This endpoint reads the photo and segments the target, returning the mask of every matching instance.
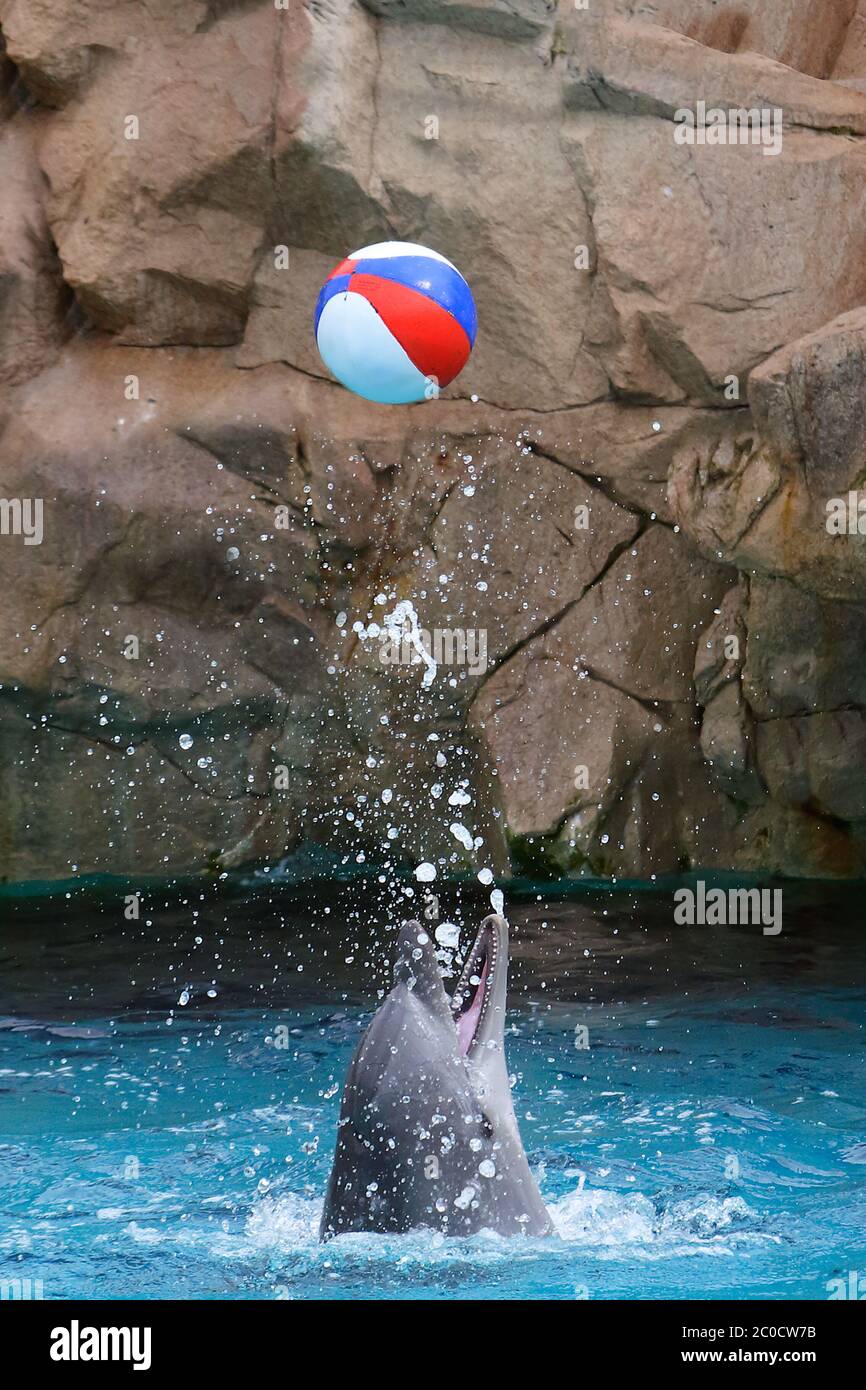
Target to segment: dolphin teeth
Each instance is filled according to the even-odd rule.
[[[496,932],[485,923],[480,929],[466,960],[451,1000],[452,1013],[457,1027],[461,1053],[466,1056],[477,1039],[488,1010],[498,961],[498,946]]]

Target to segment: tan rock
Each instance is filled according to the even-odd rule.
[[[837,874],[866,872],[862,762],[863,537],[828,533],[825,502],[863,484],[866,267],[866,98],[860,5],[622,0],[583,11],[542,0],[318,0],[309,7],[99,0],[0,0],[3,31],[0,242],[0,479],[5,523],[26,498],[44,503],[43,543],[27,547],[13,526],[0,537],[0,750],[7,792],[0,807],[0,875],[234,868],[315,841],[345,864],[435,862],[438,873],[523,869],[635,876],[697,866]],[[441,400],[395,410],[361,401],[328,380],[311,332],[315,297],[332,264],[367,241],[416,239],[446,253],[465,273],[479,304],[480,336],[467,368]],[[700,94],[709,105],[783,108],[783,150],[676,145],[672,117]],[[429,631],[450,636],[426,685],[423,664],[383,662],[382,619],[404,600]],[[452,643],[484,633],[483,660]]]
[[[817,4],[803,5],[797,0],[723,0],[711,6],[695,5],[694,0],[655,0],[652,4],[636,6],[633,0],[622,0],[629,10],[639,10],[640,16],[677,31],[707,47],[729,53],[757,53],[815,77],[826,78],[838,71],[837,54],[848,44],[858,0],[820,0]]]
[[[782,108],[786,128],[801,127],[817,131],[849,131],[853,134],[866,134],[866,94],[839,84],[821,81],[754,52],[725,53],[664,27],[614,16],[593,17],[566,10],[560,24],[565,60],[565,103],[577,109],[596,109],[671,119],[678,109],[695,105],[697,78],[707,108]]]
[[[101,67],[133,51],[142,40],[167,42],[192,36],[208,16],[208,0],[185,0],[181,5],[172,0],[151,0],[146,6],[126,0],[0,0],[0,21],[10,58],[15,62],[29,90],[43,104],[59,107],[76,95]]]
[[[753,718],[743,694],[741,676],[746,656],[747,631],[746,624],[747,589],[742,580],[725,594],[710,625],[698,643],[695,664],[695,693],[703,712],[700,740],[702,752],[723,791],[740,803],[759,804],[766,798],[766,790],[758,773]]]
[[[219,866],[220,856],[243,842],[245,862],[279,855],[298,835],[301,822],[296,806],[288,813],[275,795],[273,801],[251,796],[220,798],[190,782],[175,755],[137,738],[134,751],[65,730],[61,722],[42,718],[41,708],[22,698],[19,708],[5,700],[0,707],[0,753],[4,768],[4,795],[0,809],[0,855],[4,879],[64,878],[95,871],[128,875],[165,874]],[[32,815],[34,781],[50,789],[37,819]]]
[[[718,691],[705,710],[701,727],[701,751],[712,768],[719,786],[737,802],[760,803],[765,799],[766,791],[758,771],[753,722],[739,682],[734,682]],[[761,771],[765,770],[761,759]]]
[[[131,343],[230,343],[242,337],[252,280],[272,196],[271,153],[274,116],[273,96],[281,41],[288,32],[274,9],[265,7],[224,19],[205,32],[167,46],[143,40],[121,61],[103,68],[84,94],[50,121],[40,143],[40,160],[51,189],[47,212],[67,278],[83,308],[98,325]]]
[[[478,441],[478,452],[463,454],[463,477],[449,491],[429,529],[427,541],[413,569],[397,580],[395,595],[414,594],[424,628],[484,632],[487,665],[490,670],[539,630],[558,619],[578,602],[618,552],[639,534],[639,521],[577,475],[522,449],[520,441],[493,438]],[[463,670],[456,675],[473,690],[473,673]]]
[[[736,864],[739,870],[760,874],[766,873],[768,866],[781,869],[792,878],[857,878],[866,870],[866,839],[858,827],[845,826],[802,809],[784,806],[768,798],[761,805],[748,810],[737,823],[733,833],[737,843]]]
[[[749,388],[755,431],[725,434],[676,451],[669,476],[668,498],[673,514],[706,553],[758,573],[785,576],[824,598],[861,603],[866,599],[866,537],[858,531],[857,491],[866,461],[866,435],[863,428],[866,313],[856,309],[776,352],[753,371]],[[845,504],[845,527],[841,534],[828,523]],[[849,493],[853,491],[855,505],[851,512]]]
[[[839,137],[786,133],[780,156],[766,159],[752,147],[688,147],[674,144],[673,126],[652,118],[570,116],[563,128],[563,140],[591,213],[597,270],[597,317],[588,324],[584,342],[606,369],[618,391],[629,397],[675,402],[683,399],[722,406],[745,405],[749,373],[780,345],[819,328],[831,316],[866,300],[866,244],[855,262],[833,252],[814,259],[807,248],[857,244],[865,231],[866,165],[860,144]],[[766,217],[767,207],[787,208],[784,216]]]
[[[856,11],[852,17],[844,40],[832,70],[832,78],[837,81],[855,80],[866,78],[866,5],[863,0],[857,0]]]
[[[701,772],[692,702],[691,672],[698,637],[729,580],[725,571],[696,564],[680,540],[658,524],[612,559],[596,584],[548,630],[524,645],[486,682],[472,706],[471,723],[482,732],[496,762],[507,830],[512,836],[551,836],[563,825],[562,854],[573,848],[571,863],[607,864],[606,872],[620,872],[637,848],[622,824],[614,843],[607,823],[616,806],[638,793],[631,787],[639,771],[647,788],[643,814],[649,819],[656,795],[666,794],[666,830],[650,834],[638,856],[642,872],[654,872],[676,842],[675,863],[688,837],[679,803],[683,778],[693,774],[709,788],[709,772]]]
[[[780,578],[751,579],[750,586],[747,657],[743,672],[744,689],[749,705],[760,721],[833,710],[849,706],[866,706],[866,673],[861,656],[866,642],[866,616],[861,607],[823,601]]]
[[[316,611],[318,545],[303,510],[287,509],[287,528],[275,529],[273,496],[259,496],[246,478],[192,441],[186,424],[237,375],[223,356],[181,351],[163,354],[97,348],[66,353],[54,368],[21,391],[3,437],[3,496],[40,498],[45,512],[42,544],[27,548],[22,536],[6,536],[0,551],[0,581],[9,595],[0,629],[0,680],[7,698],[1,701],[12,739],[21,718],[39,732],[35,742],[27,738],[15,797],[24,796],[34,757],[48,770],[66,760],[70,769],[54,790],[56,836],[42,847],[44,872],[63,876],[75,862],[82,871],[204,866],[248,840],[246,857],[281,851],[299,833],[301,809],[315,804],[310,788],[314,762],[329,767],[322,709],[339,703],[305,605]],[[277,792],[274,769],[283,761],[293,768],[290,786]],[[124,401],[124,384],[137,375],[142,389],[138,401]],[[10,872],[21,872],[28,846],[18,843]],[[234,440],[228,428],[212,445],[230,451]],[[292,456],[286,451],[283,492],[290,491]],[[185,833],[172,837],[171,824],[181,817]],[[243,427],[237,399],[231,428]],[[94,779],[95,755],[107,776]],[[153,842],[142,847],[149,825]]]
[[[862,650],[865,636],[863,611],[822,602],[780,579],[751,579],[744,608],[745,589],[727,596],[700,649],[695,681],[704,709],[701,745],[721,788],[740,806],[754,806],[741,823],[755,839],[744,841],[737,860],[745,868],[755,865],[756,844],[778,853],[790,833],[802,840],[801,861],[780,860],[794,873],[853,872],[851,865],[862,862],[863,846],[857,824],[866,818],[866,807],[859,772],[864,731],[862,704],[866,696],[855,653]],[[717,649],[723,632],[732,630],[740,647],[738,656],[721,664]],[[822,831],[831,820],[836,829],[822,839]],[[845,832],[851,840],[844,852],[842,842]]]
[[[0,385],[22,381],[36,373],[55,356],[64,332],[64,318],[71,298],[63,284],[60,265],[50,242],[43,204],[44,190],[33,152],[32,133],[25,118],[18,116],[0,129],[0,184],[4,193],[0,209]]]
[[[708,628],[702,635],[697,645],[694,673],[695,694],[699,703],[705,706],[725,687],[738,681],[745,660],[746,634],[744,607],[747,595],[744,584],[740,581],[726,592]]]
[[[866,462],[866,308],[860,307],[829,322],[815,332],[787,344],[762,363],[750,377],[749,398],[755,424],[763,439],[772,444],[783,461],[800,471],[804,487],[816,496],[847,490],[859,477]]]
[[[757,726],[758,754],[762,774],[773,797],[785,805],[807,809],[816,816],[843,822],[861,822],[866,820],[866,790],[862,775],[863,761],[866,754],[866,717],[862,710],[843,709],[814,714],[808,717],[764,721]]]

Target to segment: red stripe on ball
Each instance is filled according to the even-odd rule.
[[[465,330],[449,312],[422,293],[399,283],[368,274],[360,273],[352,275],[349,287],[353,292],[362,294],[373,307],[419,371],[443,387],[456,377],[465,365],[471,351],[471,344]],[[336,269],[345,274],[353,263],[348,260]]]
[[[338,264],[328,277],[328,282],[341,275],[350,274],[353,270],[357,262],[351,258],[347,258]]]

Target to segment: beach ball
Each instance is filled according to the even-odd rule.
[[[319,294],[315,316],[317,348],[327,368],[349,390],[373,402],[401,404],[432,398],[458,375],[467,361],[475,341],[477,322],[475,305],[469,286],[454,265],[439,253],[417,244],[397,241],[373,244],[357,251],[335,267]]]

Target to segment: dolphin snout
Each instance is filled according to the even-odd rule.
[[[395,968],[395,975],[400,969],[401,965],[405,965],[411,971],[418,968],[421,962],[428,960],[435,961],[435,942],[425,927],[416,920],[410,920],[403,924],[399,932]]]
[[[394,972],[395,983],[407,985],[413,993],[435,1005],[439,1012],[447,1010],[448,1004],[443,985],[441,968],[436,953],[436,944],[431,935],[418,920],[410,920],[400,929]]]

